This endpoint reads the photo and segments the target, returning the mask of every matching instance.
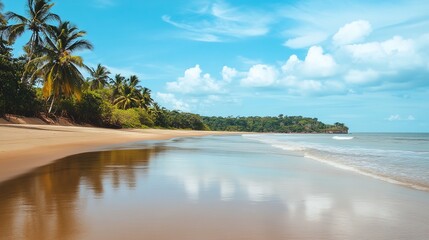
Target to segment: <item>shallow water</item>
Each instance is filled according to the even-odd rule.
[[[399,184],[418,189],[429,191],[429,133],[356,133],[358,134],[340,135],[335,136],[321,134],[317,135],[295,134],[287,134],[249,135],[247,138],[263,142],[284,150],[291,151],[297,154],[323,162],[332,166],[355,172],[394,183]]]
[[[427,225],[429,221],[429,193],[383,182],[351,172],[338,169],[267,144],[238,136],[220,136],[214,137],[180,139],[156,143],[138,143],[120,146],[115,150],[81,154],[68,157],[12,180],[0,183],[0,239],[232,239],[427,239],[429,232]]]

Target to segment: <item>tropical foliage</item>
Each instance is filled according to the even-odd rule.
[[[79,29],[71,22],[61,20],[59,16],[52,12],[54,4],[47,0],[27,0],[26,16],[11,12],[2,14],[3,5],[0,1],[0,116],[7,114],[16,114],[28,116],[37,116],[43,112],[53,118],[66,117],[77,123],[87,123],[99,126],[122,128],[127,127],[131,128],[152,127],[183,129],[236,131],[273,132],[347,132],[347,127],[341,123],[327,125],[315,119],[300,117],[289,117],[281,115],[277,117],[202,117],[196,114],[168,110],[154,101],[151,90],[144,86],[136,75],[126,76],[117,73],[112,79],[110,70],[101,64],[94,67],[88,67],[81,56],[75,54],[80,50],[91,50],[94,46],[85,38],[86,32]],[[12,53],[12,47],[16,39],[26,31],[31,33],[30,40],[23,46],[25,54],[19,57],[14,57]],[[88,71],[88,77],[85,81],[83,71]]]
[[[26,31],[31,31],[31,36],[26,46],[29,48],[29,58],[31,59],[36,52],[44,45],[43,38],[47,36],[47,33],[52,26],[50,24],[51,21],[59,21],[61,17],[51,12],[51,8],[55,5],[44,0],[27,0],[27,11],[28,15],[27,17],[13,12],[6,13],[6,17],[8,21],[15,21],[15,23],[9,25],[4,29],[5,33],[8,37],[8,41],[12,43],[13,42]]]
[[[66,21],[67,22],[60,22],[59,27],[52,27],[49,32],[49,37],[45,38],[46,44],[40,50],[40,56],[28,62],[27,69],[31,69],[35,65],[36,69],[33,73],[32,77],[40,76],[44,79],[43,90],[43,96],[47,98],[51,98],[51,105],[48,111],[50,114],[55,99],[61,97],[61,96],[68,97],[72,95],[79,99],[81,95],[81,87],[84,81],[84,78],[79,69],[80,68],[84,67],[83,60],[81,57],[72,55],[73,51],[84,49],[92,49],[92,45],[88,41],[80,39],[86,33],[83,31],[79,31],[77,28]]]
[[[108,69],[100,64],[98,64],[96,68],[89,68],[90,74],[91,75],[90,80],[90,86],[91,90],[102,89],[108,85],[110,78],[109,76],[111,73]]]
[[[347,133],[348,129],[344,124],[338,123],[332,125],[328,125],[321,122],[316,118],[307,118],[300,116],[288,116],[280,115],[277,117],[260,117],[256,116],[248,117],[203,117],[203,122],[213,130],[222,131],[235,131],[258,132],[270,132],[293,133],[300,133],[304,132],[309,133]]]
[[[22,115],[28,115],[32,116],[37,115],[40,110],[40,102],[36,98],[36,92],[34,88],[21,82],[21,78],[24,68],[25,61],[21,58],[13,58],[10,52],[10,49],[5,48],[0,50],[0,116],[1,116],[7,113],[12,113]]]
[[[136,75],[132,75],[127,79],[125,81],[121,80],[121,84],[119,85],[115,96],[114,94],[114,99],[113,103],[119,108],[122,109],[126,109],[140,107],[142,98],[141,91],[140,92],[141,88],[138,84],[139,84],[139,80],[137,76]]]

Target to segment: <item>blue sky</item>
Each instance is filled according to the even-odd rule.
[[[234,116],[261,115],[300,115],[318,118],[326,123],[343,122],[350,126],[352,132],[373,131],[429,132],[429,1],[314,1],[281,1],[277,0],[259,1],[162,0],[154,1],[119,0],[83,0],[63,1],[57,0],[53,10],[65,20],[69,20],[88,33],[87,37],[95,46],[95,50],[80,53],[88,65],[93,66],[100,63],[108,67],[112,73],[137,74],[142,81],[142,85],[152,89],[154,98],[164,107],[207,115]],[[3,0],[5,10],[23,13],[26,0]]]

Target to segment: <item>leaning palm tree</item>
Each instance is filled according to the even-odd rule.
[[[82,38],[86,33],[85,31],[81,31],[67,21],[65,22],[61,22],[58,27],[52,27],[49,32],[49,37],[45,37],[46,45],[41,48],[41,52],[43,55],[32,60],[27,64],[26,68],[36,65],[37,67],[33,74],[42,77],[44,81],[42,90],[44,97],[50,99],[51,103],[48,112],[49,114],[51,112],[54,100],[62,96],[67,97],[73,95],[79,99],[81,94],[81,86],[84,81],[84,78],[79,70],[79,67],[83,68],[84,66],[82,57],[71,55],[75,50],[92,49],[92,44]]]
[[[27,44],[29,48],[29,57],[30,61],[33,57],[33,54],[42,48],[43,43],[43,37],[46,37],[49,30],[52,26],[50,23],[52,21],[60,21],[60,17],[56,14],[50,13],[51,9],[54,5],[54,3],[49,3],[49,0],[28,0],[27,5],[28,3],[28,16],[26,17],[13,12],[6,13],[7,20],[11,20],[17,23],[6,26],[5,31],[5,35],[7,36],[9,43],[12,43],[27,30],[32,32],[30,39]]]
[[[91,90],[100,89],[104,88],[108,83],[108,82],[110,79],[109,74],[111,74],[109,70],[105,67],[98,63],[97,68],[89,68],[90,73],[91,77],[91,87],[90,85]]]

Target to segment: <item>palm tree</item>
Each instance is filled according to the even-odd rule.
[[[116,74],[114,78],[110,80],[111,90],[112,88],[112,97],[111,101],[113,102],[116,97],[118,96],[120,91],[122,87],[125,82],[125,77],[119,74]]]
[[[152,106],[153,106],[151,110],[152,111],[151,114],[153,117],[153,122],[154,122],[156,126],[166,127],[168,126],[167,111],[168,110],[163,107],[162,107],[156,102],[154,102]]]
[[[0,50],[2,51],[6,49],[6,41],[4,39],[5,25],[6,27],[7,22],[2,12],[4,7],[2,2],[0,1]]]
[[[100,89],[104,88],[108,83],[108,80],[110,80],[109,74],[111,74],[109,70],[105,67],[100,64],[98,64],[96,69],[92,68],[89,68],[89,69],[91,76],[91,87],[90,85],[91,90]]]
[[[151,90],[149,88],[143,87],[141,91],[141,95],[142,97],[141,102],[141,106],[147,110],[149,109],[149,105],[150,107],[154,102],[154,101],[151,96]]]
[[[9,43],[12,43],[27,30],[31,30],[32,34],[29,41],[27,45],[29,48],[29,59],[31,60],[34,54],[42,47],[43,43],[43,37],[46,36],[49,29],[54,27],[48,23],[53,20],[60,22],[60,17],[56,14],[49,12],[54,5],[54,3],[49,3],[49,0],[28,0],[28,17],[27,17],[11,12],[6,13],[7,20],[12,20],[17,22],[16,24],[8,25],[5,29],[5,33],[8,39]]]
[[[141,87],[139,86],[138,85],[140,81],[136,75],[131,75],[128,80],[130,86],[133,86],[131,87],[138,89],[136,90],[140,90]]]
[[[51,99],[51,104],[48,113],[50,113],[55,99],[61,96],[67,97],[73,95],[80,100],[81,90],[81,86],[84,81],[84,78],[79,70],[79,67],[85,67],[83,60],[80,56],[75,56],[71,54],[76,50],[89,49],[93,49],[92,44],[85,40],[81,39],[86,33],[85,31],[81,31],[67,21],[65,22],[61,22],[58,27],[52,27],[49,32],[49,37],[45,37],[46,45],[41,48],[41,52],[43,55],[32,60],[27,64],[26,68],[36,65],[37,68],[33,75],[42,76],[44,83],[42,90],[44,96]]]
[[[141,100],[142,98],[140,90],[140,86],[138,86],[139,80],[137,76],[133,75],[128,78],[119,90],[118,95],[114,100],[113,103],[114,104],[119,108],[123,109],[127,109],[131,107],[140,107],[141,105]]]

